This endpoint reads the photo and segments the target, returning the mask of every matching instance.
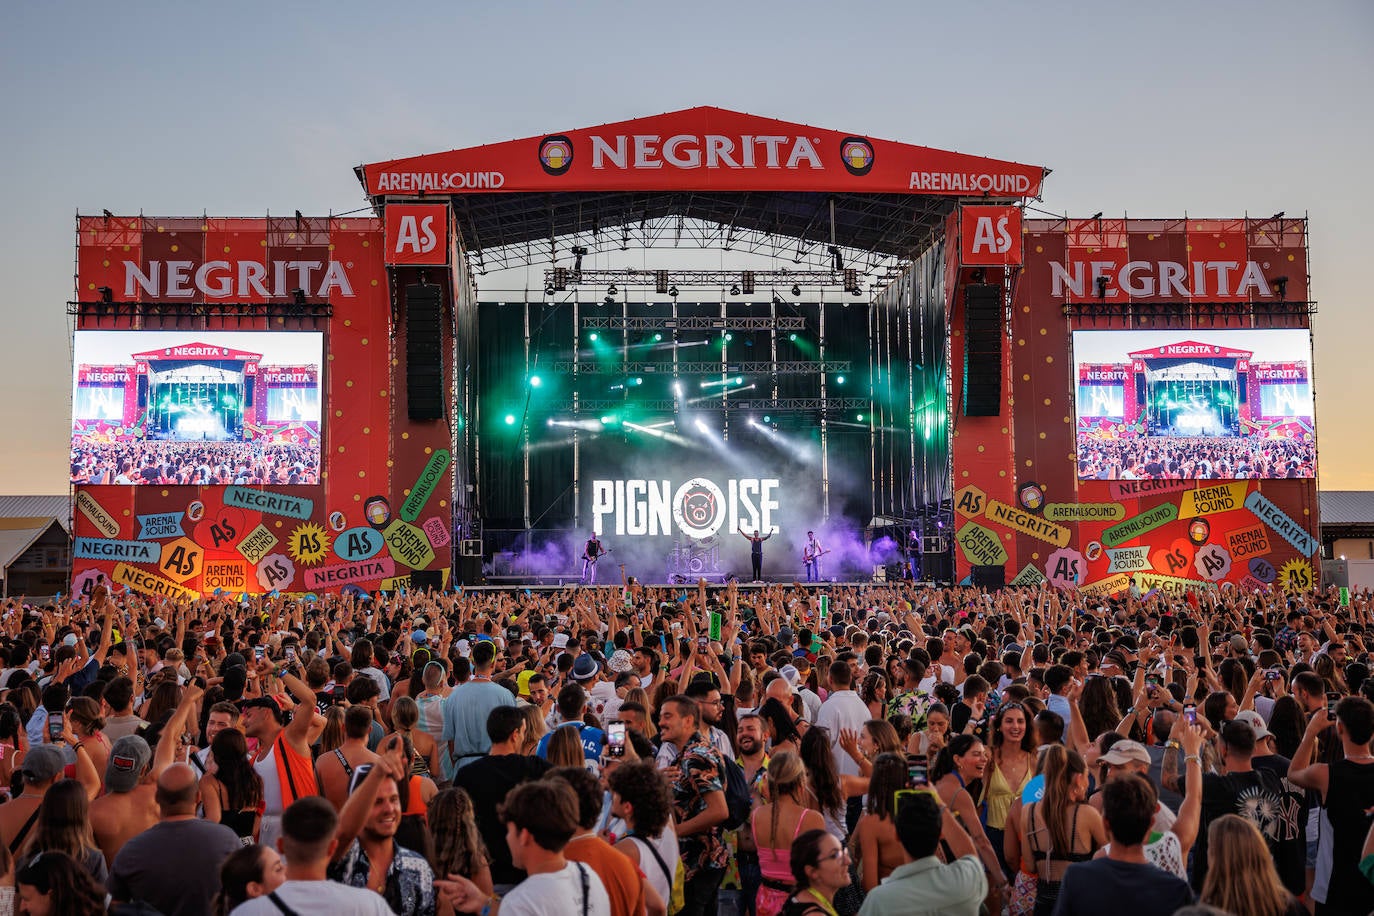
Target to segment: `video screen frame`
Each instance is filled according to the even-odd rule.
[[[1264,479],[1313,478],[1316,471],[1315,409],[1312,399],[1312,345],[1310,329],[1218,329],[1180,330],[1075,330],[1072,335],[1077,469],[1079,479]],[[1113,402],[1104,389],[1119,386],[1122,394],[1121,416],[1084,414],[1084,406]],[[1282,412],[1267,411],[1266,404],[1283,403]]]
[[[324,333],[311,331],[207,331],[82,330],[74,338],[70,483],[90,485],[307,485],[320,483],[324,354]]]

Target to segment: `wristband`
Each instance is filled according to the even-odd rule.
[[[1184,757],[1185,765],[1189,762],[1196,762],[1201,766],[1201,757],[1196,754],[1191,754]]]

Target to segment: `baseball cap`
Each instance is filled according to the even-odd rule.
[[[21,771],[25,778],[32,783],[47,782],[62,773],[65,767],[65,761],[62,753],[55,745],[39,744],[31,746],[25,756]]]
[[[105,776],[105,783],[110,792],[125,793],[132,791],[137,785],[151,763],[152,753],[148,744],[141,736],[129,735],[117,739],[112,746]]]
[[[68,633],[63,638],[62,643],[64,646],[75,647],[78,641],[78,636],[74,633]]]
[[[425,630],[421,629],[416,629],[411,634],[412,643],[419,644],[426,644],[428,638]]]
[[[1148,751],[1144,745],[1131,740],[1123,740],[1116,743],[1110,748],[1108,752],[1099,758],[1100,762],[1110,765],[1123,765],[1129,763],[1137,763],[1147,766],[1151,765],[1151,759]]]
[[[791,687],[795,688],[800,684],[801,680],[800,674],[797,668],[793,665],[785,665],[779,670],[779,674]]]
[[[239,710],[244,711],[254,708],[263,708],[271,710],[279,724],[285,724],[287,720],[287,712],[283,704],[276,697],[267,696],[239,700]]]
[[[538,672],[526,670],[519,673],[517,677],[518,695],[522,697],[527,697],[530,695],[529,688],[529,682]]]
[[[1253,710],[1245,710],[1238,713],[1235,717],[1235,721],[1245,722],[1250,725],[1254,732],[1256,740],[1273,737],[1272,733],[1267,728],[1262,716],[1257,712]]]

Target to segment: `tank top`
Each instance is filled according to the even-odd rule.
[[[1034,775],[1034,766],[1032,760],[1027,766],[1019,785],[1011,787],[999,766],[994,764],[988,779],[983,800],[986,807],[986,823],[988,827],[998,830],[1004,830],[1009,809],[1013,801],[1019,797]]]
[[[1366,914],[1374,909],[1374,888],[1358,870],[1362,849],[1372,819],[1364,811],[1374,805],[1374,763],[1356,763],[1346,758],[1329,765],[1325,810],[1332,829],[1332,851],[1330,876],[1326,902],[1333,912]]]
[[[669,902],[672,898],[673,875],[667,870],[677,868],[680,854],[676,835],[671,826],[666,826],[658,838],[649,838],[635,834],[628,835],[628,839],[632,840],[639,848],[639,869],[663,901]]]

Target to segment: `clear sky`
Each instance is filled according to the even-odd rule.
[[[0,455],[0,493],[64,492],[72,354],[64,303],[72,297],[75,212],[240,215],[352,211],[365,203],[352,169],[360,163],[564,130],[706,104],[901,141],[1051,167],[1042,208],[1058,213],[1163,217],[1309,214],[1316,318],[1315,369],[1322,486],[1332,489],[1374,488],[1369,396],[1369,287],[1374,191],[1369,164],[1374,142],[1374,6],[1368,0],[1114,3],[932,2],[509,2],[499,3],[23,3],[9,5],[0,39],[0,165],[10,184],[0,234],[0,315],[5,331],[0,427],[9,433]]]

